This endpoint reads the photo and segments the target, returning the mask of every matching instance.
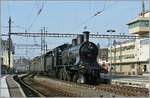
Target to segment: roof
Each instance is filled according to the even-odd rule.
[[[127,24],[128,25],[136,22],[140,20],[149,20],[149,16],[146,15],[149,14],[150,14],[150,11],[146,11],[144,15],[144,17],[140,15],[134,19],[129,21]]]
[[[135,19],[128,22],[127,25],[129,25],[141,20],[149,20],[149,18],[147,17],[139,17],[135,18]]]

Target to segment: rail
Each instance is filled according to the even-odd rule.
[[[29,75],[25,75],[21,77],[15,76],[14,77],[14,78],[20,85],[25,93],[27,97],[45,97],[45,96],[33,88],[32,88],[26,83],[25,83],[23,79]]]

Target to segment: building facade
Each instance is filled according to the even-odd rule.
[[[108,50],[109,52],[108,48],[99,48],[98,57],[98,59],[97,60],[100,65],[108,63]]]
[[[128,24],[127,24],[129,29],[129,33],[140,37],[149,36],[149,32],[148,34],[149,30],[149,24],[150,12],[148,11],[146,11],[146,13],[145,11],[143,15],[140,15],[134,19],[128,22]]]
[[[141,75],[145,73],[149,72],[149,67],[148,69],[149,63],[149,39],[139,39],[135,40],[130,40],[114,44],[111,49],[112,53],[110,54],[109,52],[109,57],[112,57],[112,59],[113,73],[119,74],[134,75]]]
[[[6,68],[10,67],[11,69],[13,67],[14,55],[15,48],[14,47],[12,43],[12,42],[11,40],[11,45],[10,58],[10,65],[9,67],[8,56],[8,40],[2,40],[1,38],[1,65],[7,66],[6,67]]]
[[[113,45],[110,49],[110,46],[109,48],[109,52],[111,50],[113,52],[109,53],[109,62],[113,63],[112,64],[113,69],[112,72],[117,74],[134,75],[142,75],[149,72],[149,38],[147,38],[149,35],[149,24],[150,12],[148,11],[145,12],[142,12],[139,16],[132,20],[127,23],[129,24],[127,24],[129,28],[129,33],[135,36],[137,36],[141,39],[137,39],[129,40],[121,42],[117,42],[113,43]],[[110,60],[110,56],[111,58],[111,62]]]
[[[29,69],[30,64],[30,60],[25,58],[20,57],[20,58],[14,60],[14,67],[17,71],[18,72],[27,72]]]

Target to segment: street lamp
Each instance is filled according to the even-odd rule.
[[[112,45],[111,38],[112,40],[112,36],[111,36],[110,36],[109,40],[110,52],[110,72],[109,70],[110,74],[110,84],[112,80],[112,53],[111,49]],[[115,30],[107,30],[107,32],[111,32],[111,35],[112,35],[113,32],[115,32]]]

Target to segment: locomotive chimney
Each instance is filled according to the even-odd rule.
[[[72,45],[75,46],[77,45],[77,39],[75,38],[76,39],[72,39]]]
[[[89,40],[89,33],[91,32],[87,31],[85,31],[83,32],[84,38],[84,42],[90,41]]]
[[[85,37],[81,34],[77,35],[77,44],[81,44],[83,42],[84,38]]]

